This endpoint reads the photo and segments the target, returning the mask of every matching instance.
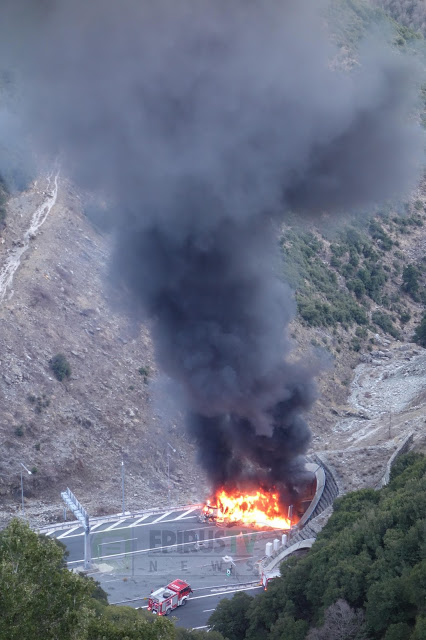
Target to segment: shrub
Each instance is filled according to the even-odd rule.
[[[145,384],[148,384],[149,374],[150,376],[150,371],[149,367],[147,367],[143,366],[138,369],[139,374],[144,377],[143,378]]]
[[[402,278],[403,282],[402,289],[410,295],[414,300],[418,299],[419,284],[418,280],[420,275],[417,267],[414,264],[410,264],[403,268]]]
[[[30,401],[35,405],[35,411],[37,414],[41,414],[44,408],[48,407],[50,404],[50,399],[47,398],[45,394],[42,394],[42,396],[34,396],[34,401]]]
[[[49,360],[49,364],[52,371],[56,378],[60,381],[71,376],[71,367],[69,363],[64,354],[60,353]]]
[[[392,336],[396,339],[400,339],[400,333],[395,327],[390,316],[384,312],[376,311],[372,313],[372,321],[384,331]]]
[[[139,368],[138,371],[141,376],[149,376],[149,368],[143,366]]]
[[[391,239],[388,234],[384,231],[383,227],[379,224],[377,220],[372,220],[370,224],[369,229],[372,238],[378,241],[381,247],[385,251],[390,250],[393,244]]]
[[[22,425],[21,425],[15,428],[15,435],[18,437],[22,437],[24,434],[24,430]]]
[[[420,323],[416,328],[414,334],[414,341],[423,347],[426,347],[426,314],[425,314],[422,319]]]
[[[360,342],[357,338],[353,338],[351,344],[353,350],[357,352],[359,352],[361,348],[361,346]]]

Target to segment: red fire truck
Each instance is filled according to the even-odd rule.
[[[190,585],[182,580],[176,579],[166,586],[159,589],[151,593],[148,602],[148,610],[155,614],[167,616],[171,611],[179,606],[185,605],[192,591]]]

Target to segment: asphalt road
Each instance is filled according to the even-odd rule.
[[[262,587],[257,586],[249,587],[235,588],[226,592],[212,593],[205,593],[201,590],[195,592],[188,601],[186,607],[179,607],[172,612],[172,617],[175,618],[177,626],[181,626],[186,628],[201,629],[207,628],[207,621],[221,600],[225,598],[232,598],[235,593],[242,590],[246,592],[250,595],[255,595],[263,591]]]
[[[151,591],[167,584],[175,578],[180,578],[190,583],[194,593],[186,607],[176,609],[173,613],[179,625],[194,628],[203,626],[222,597],[231,597],[235,591],[250,588],[249,593],[255,593],[257,588],[252,586],[260,579],[256,562],[265,555],[265,543],[281,536],[281,531],[268,530],[259,531],[243,526],[222,527],[198,522],[198,508],[186,509],[172,509],[161,514],[119,518],[115,521],[98,522],[92,527],[90,538],[94,571],[90,573],[107,592],[111,603],[142,607],[147,605],[147,598]],[[68,564],[70,568],[82,568],[84,555],[83,530],[77,523],[74,527],[49,533],[66,545],[69,553]]]

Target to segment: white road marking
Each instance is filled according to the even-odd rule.
[[[170,545],[161,546],[150,548],[142,549],[135,551],[130,552],[128,555],[138,554],[143,553],[147,553],[151,551],[157,552],[166,549],[171,549],[175,547],[181,547],[189,545],[196,545],[195,541],[190,541],[188,542],[180,542]],[[253,535],[251,531],[250,533],[242,533],[214,538],[204,541],[208,544],[213,543],[219,540],[230,540],[233,538],[238,538],[240,539],[246,536]],[[98,556],[91,558],[94,560],[98,560],[111,558],[116,557],[120,557],[128,553],[118,553],[114,554],[102,556]],[[83,560],[79,560],[75,561],[69,561],[67,564],[69,565],[83,562]]]
[[[173,511],[169,511],[159,517],[150,523],[148,524],[154,524],[159,522],[172,513],[173,513]]]
[[[134,523],[126,526],[115,529],[120,523],[124,522],[124,520],[123,519],[106,529],[102,530],[102,532],[107,531],[114,527],[115,530],[122,530],[131,528],[135,526]],[[144,522],[142,523],[137,525],[138,527],[149,526],[154,523],[152,522]],[[171,520],[162,520],[162,524],[170,522],[174,522],[177,520],[173,519],[169,519]],[[193,519],[195,517],[193,516],[188,516],[184,518],[181,518],[181,520]],[[83,535],[83,532],[79,533],[69,537],[78,537]],[[193,529],[194,531],[198,529]]]
[[[134,540],[138,540],[137,539],[135,536],[134,538],[130,538],[118,540],[103,542],[104,543],[99,543],[98,546],[109,545],[115,544],[117,543],[126,542]]]
[[[192,630],[198,630],[208,628],[208,626],[207,625],[203,626],[193,627]]]
[[[145,515],[134,522],[129,526],[136,526],[141,522],[146,519],[151,515],[149,514],[147,514]]]
[[[242,587],[218,593],[214,593],[200,596],[191,596],[190,601],[197,599],[212,597],[224,595],[228,593],[232,593],[242,591],[263,589],[263,587],[259,586],[246,587]]]
[[[236,588],[232,590],[229,590],[218,593],[212,593],[207,595],[199,596],[192,596],[189,601],[202,598],[211,597],[215,597],[223,595],[240,591],[260,589],[264,588],[258,585],[256,586],[246,587],[235,585]],[[111,603],[109,604],[113,605],[119,605],[127,603],[134,602],[140,600],[147,600],[147,597],[139,597],[137,598],[129,599],[122,601]],[[144,606],[136,607],[136,609],[145,609],[149,606],[147,605]],[[216,609],[210,609],[209,610],[205,610],[202,612],[210,612]],[[199,628],[205,628],[203,627],[196,627]]]
[[[103,530],[103,532],[109,531],[113,529],[118,526],[118,525],[123,523],[127,518],[120,520]]]
[[[196,510],[200,508],[198,507],[194,507],[190,509],[177,517],[176,520],[179,520],[184,518],[191,513]]]
[[[80,528],[81,528],[81,525],[78,525],[66,531],[57,537],[58,540],[63,538],[67,536],[71,533]]]
[[[102,581],[105,583],[108,583],[118,581],[122,582],[122,578],[114,578],[114,579]]]
[[[98,527],[104,524],[105,524],[106,521],[102,521],[102,522],[96,524],[90,527],[90,531],[92,532],[94,530]]]

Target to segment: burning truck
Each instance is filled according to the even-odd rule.
[[[310,473],[310,480],[293,493],[293,504],[283,505],[278,491],[261,489],[246,494],[237,490],[230,492],[223,489],[217,491],[214,497],[206,502],[201,511],[199,518],[201,522],[222,525],[240,524],[253,527],[268,527],[283,530],[289,530],[298,523],[310,504],[316,492],[316,474]]]
[[[293,508],[289,507],[286,514],[282,514],[283,510],[279,503],[279,496],[275,493],[266,493],[260,490],[254,493],[248,494],[237,493],[229,494],[223,490],[217,493],[213,501],[208,500],[202,509],[200,516],[200,522],[227,525],[239,523],[254,527],[268,527],[280,529],[290,529],[294,521],[292,517]]]

